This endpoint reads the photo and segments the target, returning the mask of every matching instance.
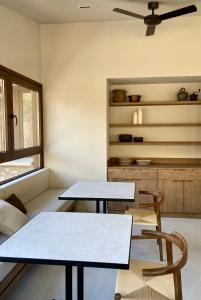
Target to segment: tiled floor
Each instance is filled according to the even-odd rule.
[[[183,270],[182,275],[184,300],[201,300],[201,220],[197,219],[183,219],[163,218],[163,230],[167,232],[177,231],[184,235],[188,241],[189,251],[189,256],[187,264]],[[55,266],[34,266],[31,270],[7,299],[10,300],[48,300],[53,299],[60,300],[64,300],[64,268]],[[115,287],[116,271],[108,269],[99,269],[87,268],[85,271],[85,300],[113,300],[114,291]],[[158,260],[158,249],[154,241],[146,240],[148,241],[134,241],[132,247],[132,257],[137,257],[137,258]],[[74,284],[74,296],[76,296],[76,287]],[[74,271],[74,282],[75,284],[76,275]]]

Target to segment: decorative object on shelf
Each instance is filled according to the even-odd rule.
[[[133,124],[137,125],[138,123],[138,114],[136,110],[133,114]]]
[[[141,107],[139,108],[138,109],[138,124],[143,124],[143,111]]]
[[[186,101],[188,98],[188,94],[185,89],[186,88],[181,88],[178,93],[177,95],[177,99],[180,101]]]
[[[128,98],[129,102],[140,102],[141,96],[142,95],[129,95]]]
[[[193,92],[190,96],[190,101],[197,101],[198,100],[198,96],[200,91],[200,89],[198,89],[198,92]]]
[[[143,142],[143,137],[134,137],[134,142]]]
[[[124,166],[129,166],[133,164],[133,158],[129,157],[125,157],[121,156],[123,157],[118,157],[118,161],[119,165]]]
[[[135,161],[137,165],[146,166],[146,165],[150,165],[151,164],[151,160],[137,160]]]
[[[132,135],[130,134],[120,134],[119,137],[119,141],[122,142],[131,142],[132,140]]]
[[[113,96],[112,97],[112,101],[116,103],[117,101],[117,103],[126,102],[127,100],[127,91],[123,89],[116,89],[112,91]]]

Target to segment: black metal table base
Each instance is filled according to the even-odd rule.
[[[68,300],[73,300],[72,285],[73,281],[72,280],[72,266],[65,266],[65,299]],[[77,269],[77,299],[80,300],[84,300],[84,269],[82,266],[78,266]]]
[[[100,201],[98,200],[96,200],[96,213],[100,213]]]
[[[105,199],[103,202],[103,213],[107,213],[107,201]]]
[[[103,213],[107,213],[107,200],[96,200],[96,213],[100,213],[100,201],[103,201]]]
[[[77,299],[80,300],[84,300],[84,268],[82,266],[78,266],[80,267],[77,267]]]
[[[65,269],[65,299],[68,300],[72,300],[72,266],[66,266]]]

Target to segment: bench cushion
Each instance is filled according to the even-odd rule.
[[[15,263],[10,263],[0,262],[0,280],[1,282],[14,267],[17,264]],[[5,235],[1,233],[0,233],[0,244],[8,238],[9,237]]]
[[[24,204],[28,203],[30,200],[36,197],[41,194],[49,188],[49,169],[45,168],[40,170],[22,177],[0,186],[0,191],[1,199],[7,199],[11,194],[15,194]]]
[[[58,200],[58,196],[64,192],[64,190],[60,189],[49,189],[43,193],[26,204],[26,206],[28,213],[28,217],[31,218],[35,216],[37,214],[42,211],[45,212],[64,211],[68,210],[68,208],[76,201],[74,200]]]
[[[27,221],[27,216],[14,206],[5,201],[1,199],[0,200],[0,231],[5,234],[9,236],[10,236],[13,234],[23,226]]]

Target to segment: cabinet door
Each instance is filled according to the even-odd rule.
[[[187,213],[201,213],[201,181],[185,181],[184,184],[184,212]]]
[[[182,181],[172,180],[158,180],[158,190],[164,193],[165,197],[165,199],[164,203],[161,208],[162,213],[163,212],[178,213],[182,213],[183,211],[183,199],[184,201],[183,188],[184,186]]]
[[[111,181],[118,181],[135,182],[135,202],[128,202],[112,201],[108,201],[108,210],[111,212],[123,212],[125,211],[127,207],[136,207],[139,203],[140,202],[147,202],[151,200],[153,201],[151,197],[149,196],[140,195],[139,192],[141,190],[157,191],[157,180],[131,180],[113,179],[109,180]]]

